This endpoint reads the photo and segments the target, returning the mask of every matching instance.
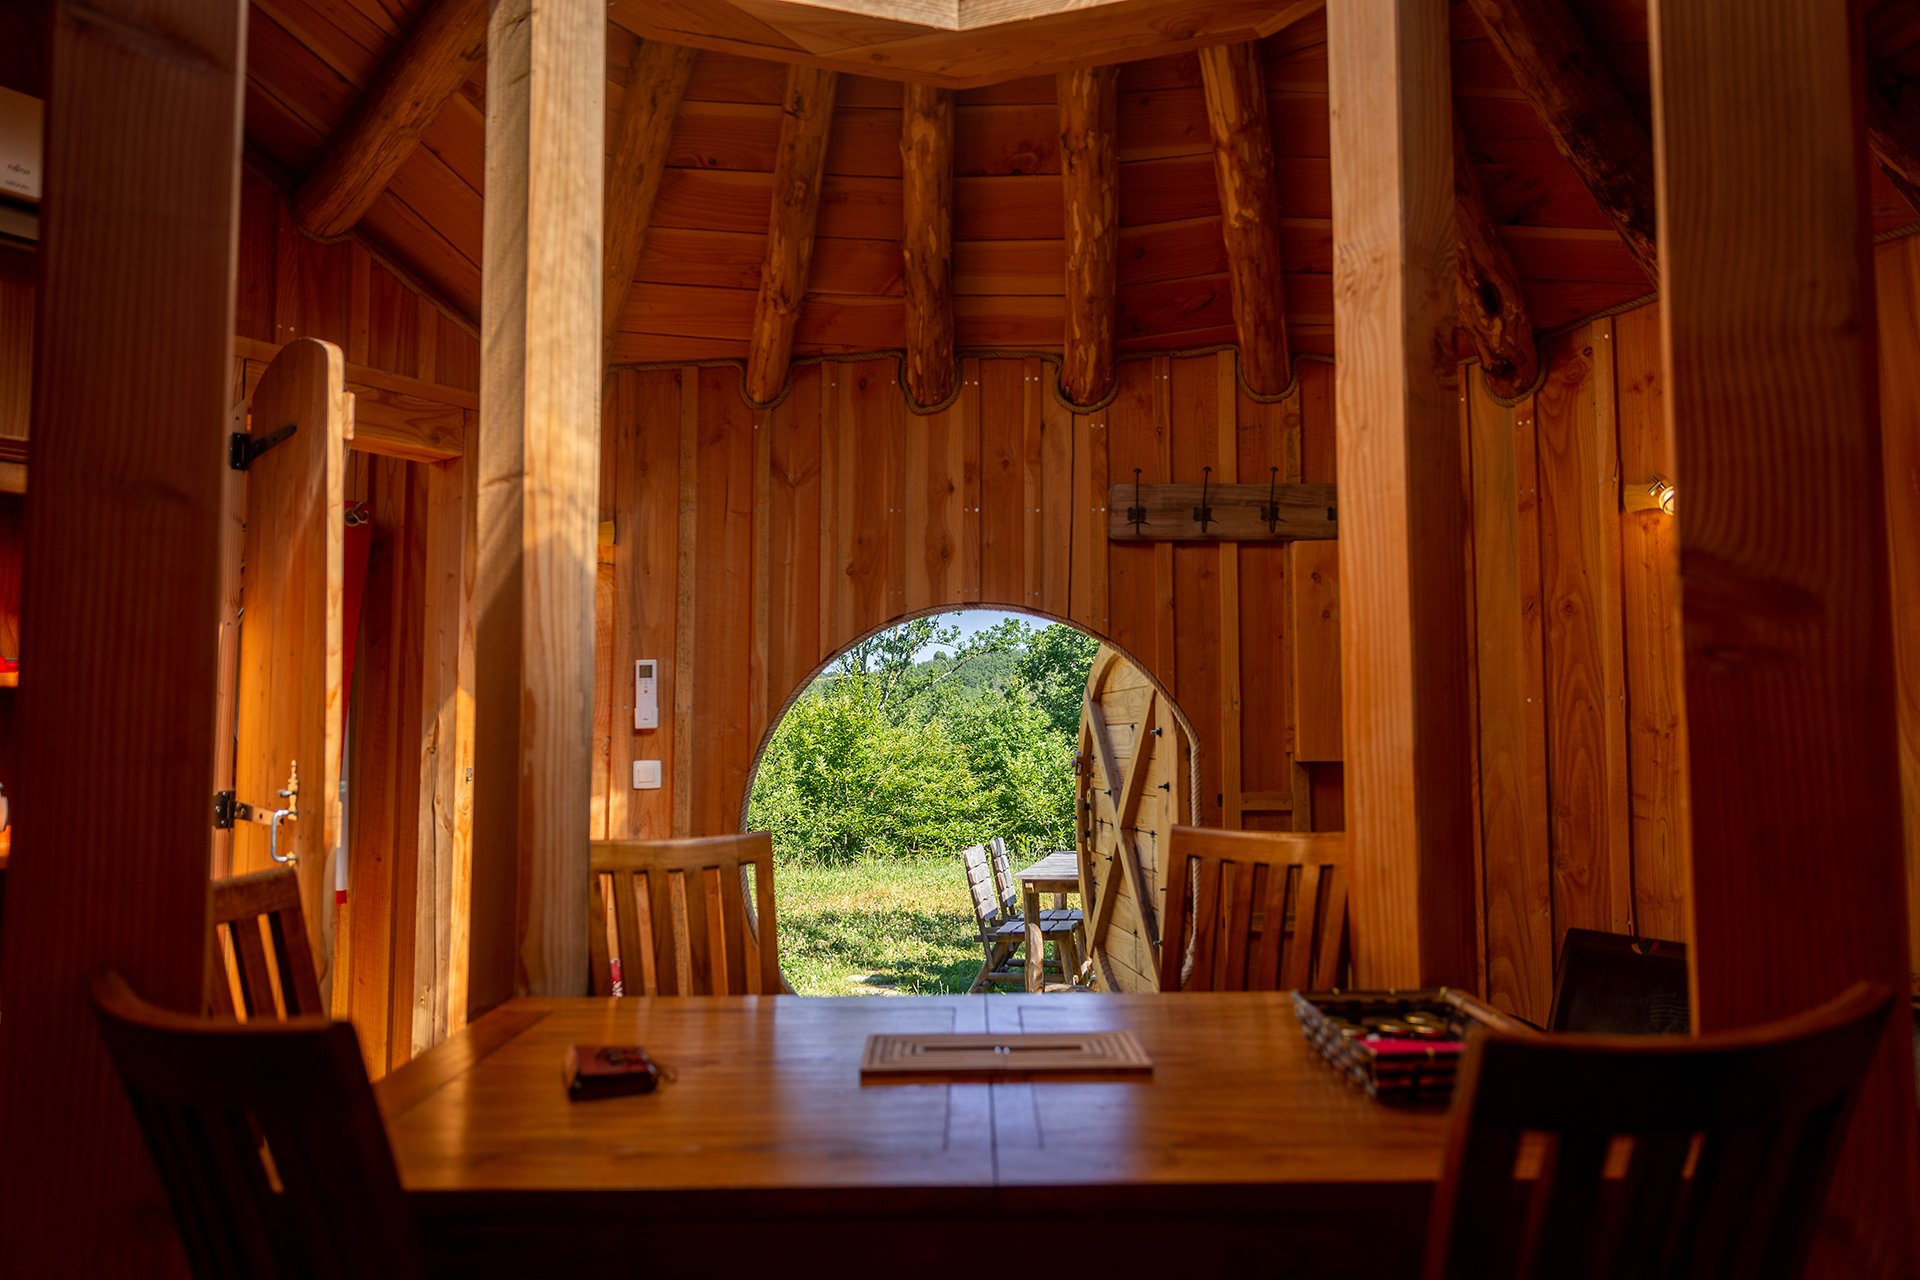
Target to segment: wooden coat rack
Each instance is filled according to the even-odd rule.
[[[1211,484],[1209,466],[1200,484],[1141,484],[1137,467],[1134,482],[1112,486],[1109,496],[1109,536],[1111,541],[1278,541],[1327,540],[1337,538],[1336,485],[1320,483],[1280,483],[1273,467],[1268,484]]]

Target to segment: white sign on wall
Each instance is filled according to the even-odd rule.
[[[42,190],[42,155],[43,103],[38,99],[0,86],[0,196],[38,203]]]

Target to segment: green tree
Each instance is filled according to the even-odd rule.
[[[1017,660],[1018,676],[1055,729],[1077,736],[1087,680],[1100,641],[1070,626],[1058,625],[1035,632],[1028,640]]]

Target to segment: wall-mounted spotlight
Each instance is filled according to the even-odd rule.
[[[1626,485],[1622,491],[1623,510],[1630,512],[1656,511],[1671,516],[1675,510],[1677,490],[1673,482],[1657,474],[1647,482]]]

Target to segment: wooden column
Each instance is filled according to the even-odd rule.
[[[1063,72],[1057,77],[1064,207],[1066,321],[1061,380],[1067,398],[1079,405],[1103,401],[1113,390],[1115,374],[1113,337],[1117,276],[1118,239],[1116,134],[1117,122],[1117,68],[1112,66]]]
[[[952,261],[954,97],[950,90],[910,82],[904,88],[902,140],[903,263],[907,329],[905,370],[909,397],[920,406],[940,405],[952,396],[955,378]]]
[[[1447,8],[1443,0],[1341,0],[1327,12],[1333,187],[1337,467],[1341,482],[1339,558],[1346,814],[1355,860],[1355,959],[1361,985],[1471,984],[1475,976],[1474,856],[1468,724],[1464,522],[1453,352],[1454,220]]]
[[[1696,1026],[1703,1031],[1743,1026],[1803,1010],[1866,978],[1905,987],[1908,933],[1893,713],[1893,672],[1877,397],[1861,52],[1847,6],[1808,0],[1656,0],[1652,7],[1667,422],[1676,444],[1691,815],[1691,946]],[[1901,1001],[1854,1116],[1817,1246],[1813,1275],[1910,1275],[1915,1268],[1920,1176],[1909,1024]]]
[[[166,1275],[185,1271],[167,1209],[130,1109],[98,1039],[86,983],[94,972],[116,969],[148,1000],[195,1013],[204,1003],[222,505],[231,386],[245,5],[236,0],[92,0],[53,5],[43,250],[21,645],[32,668],[17,696],[20,755],[0,1001],[0,1275]]]
[[[1229,269],[1241,375],[1251,391],[1263,395],[1277,395],[1290,386],[1292,375],[1286,332],[1280,221],[1264,78],[1257,41],[1201,48],[1198,55],[1214,148],[1216,176]]]
[[[494,0],[489,35],[477,587],[475,766],[470,1004],[477,1012],[513,994],[574,995],[586,990],[585,897],[590,800],[595,576],[597,566],[604,109],[604,11],[595,4]]]

